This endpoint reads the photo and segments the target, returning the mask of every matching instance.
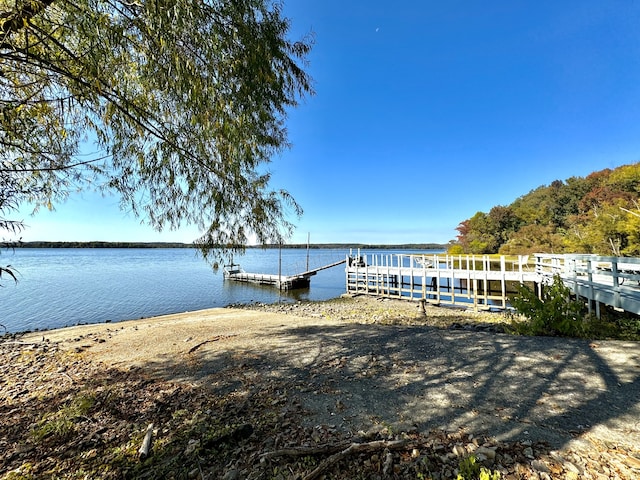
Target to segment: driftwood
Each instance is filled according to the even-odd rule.
[[[141,446],[138,452],[139,454],[139,460],[143,460],[147,458],[151,449],[153,437],[153,431],[154,423],[150,423],[147,428],[146,433]]]
[[[280,450],[263,454],[261,457],[267,459],[282,456],[299,456],[312,455],[337,452],[326,459],[315,469],[304,477],[303,480],[313,480],[317,478],[325,471],[341,460],[353,454],[381,450],[393,450],[405,448],[410,443],[406,440],[388,441],[379,440],[365,443],[357,443],[334,445],[329,445],[321,447],[305,448],[293,448]],[[388,453],[385,459],[385,469],[389,470],[392,466],[392,455]]]
[[[350,455],[356,453],[367,452],[387,449],[391,450],[396,449],[402,449],[407,445],[408,441],[404,440],[400,440],[396,441],[374,441],[366,443],[353,443],[347,448],[331,456],[325,460],[314,470],[303,478],[303,480],[313,480],[317,478],[326,470],[341,460]]]
[[[393,456],[389,449],[385,449],[386,452],[385,459],[383,466],[383,473],[384,475],[388,475],[390,474],[393,467]]]

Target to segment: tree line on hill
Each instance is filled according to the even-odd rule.
[[[582,253],[621,256],[640,256],[640,163],[594,172],[585,177],[571,177],[565,181],[557,180],[548,185],[541,186],[518,198],[511,205],[494,207],[487,213],[478,211],[475,215],[459,224],[457,239],[450,244],[448,252],[481,254]]]

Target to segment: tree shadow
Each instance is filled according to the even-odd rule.
[[[181,347],[135,366],[106,366],[98,362],[68,362],[66,356],[34,357],[16,380],[6,384],[3,396],[15,399],[0,407],[3,431],[0,444],[8,446],[0,457],[0,470],[11,470],[32,464],[33,473],[49,479],[47,472],[82,470],[95,473],[106,465],[121,478],[187,478],[205,464],[211,478],[220,478],[231,463],[246,472],[260,469],[260,454],[286,446],[319,445],[369,437],[359,431],[413,432],[424,433],[434,430],[464,431],[477,437],[488,436],[505,443],[544,442],[556,450],[593,435],[608,442],[635,450],[640,438],[640,355],[634,342],[599,342],[541,337],[523,337],[420,326],[333,324],[297,327],[284,325],[254,327],[255,337],[214,335],[195,339]],[[94,403],[87,413],[73,416],[71,433],[34,439],[32,430],[46,418],[57,419],[67,406],[80,397],[91,397]],[[145,462],[137,461],[137,451],[148,423],[154,423],[159,435],[152,458]],[[43,374],[45,382],[39,385],[29,379],[43,362],[53,362]],[[233,442],[234,435],[250,424],[254,434]],[[39,389],[29,393],[29,385]]]
[[[506,442],[528,440],[548,442],[553,448],[562,448],[574,439],[591,433],[606,437],[613,442],[637,444],[640,438],[640,363],[636,343],[613,341],[591,343],[583,340],[543,337],[527,337],[449,330],[423,326],[390,326],[349,324],[265,329],[259,339],[250,345],[227,347],[221,342],[207,344],[182,358],[168,357],[162,361],[148,362],[144,368],[163,378],[186,380],[206,385],[213,394],[226,394],[266,380],[277,381],[290,399],[298,401],[307,411],[308,425],[330,425],[334,428],[353,432],[386,426],[398,430],[462,429],[475,435],[487,435]]]

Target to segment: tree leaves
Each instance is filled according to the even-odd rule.
[[[289,20],[282,16],[281,6],[266,0],[225,1],[161,0],[128,3],[116,0],[52,0],[0,3],[0,18],[23,18],[22,27],[3,28],[0,46],[0,137],[0,167],[4,173],[2,187],[19,183],[27,187],[17,201],[28,199],[42,204],[63,199],[71,189],[95,185],[121,193],[123,207],[142,213],[154,228],[176,228],[185,223],[197,224],[205,234],[199,241],[205,253],[218,246],[242,247],[250,234],[268,242],[278,242],[292,227],[287,217],[301,210],[285,190],[271,190],[265,168],[274,154],[288,147],[285,123],[288,109],[296,106],[300,98],[313,92],[310,79],[303,69],[312,39],[288,40]],[[87,138],[93,142],[93,162],[79,163],[79,156],[85,152]]]
[[[479,211],[471,218],[460,223],[458,227],[458,241],[465,251],[471,253],[489,253],[518,254],[576,252],[618,256],[640,254],[640,217],[633,215],[634,210],[640,213],[640,163],[592,173],[585,178],[573,177],[563,181],[554,181],[550,186],[542,186],[515,200],[511,205],[493,207],[488,215]]]

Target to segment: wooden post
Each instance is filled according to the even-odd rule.
[[[413,300],[414,296],[414,272],[413,261],[413,257],[409,256],[410,264],[410,291],[409,295]]]
[[[478,286],[477,281],[478,283],[477,278],[473,277],[473,301],[474,311],[477,312],[478,310],[478,303],[477,288]]]
[[[486,307],[488,304],[488,271],[490,268],[488,258],[485,254],[483,257],[483,262],[484,284],[484,306]]]
[[[598,303],[595,299],[594,289],[593,284],[593,267],[591,259],[588,258],[586,262],[587,270],[588,274],[589,290],[589,305],[592,301],[596,301],[596,314],[597,318],[600,318],[600,311]],[[591,308],[588,309],[591,310]]]
[[[436,271],[437,276],[436,285],[436,292],[437,304],[440,304],[441,298],[441,288],[440,284],[441,280],[441,274],[440,265],[438,264]]]
[[[346,264],[345,273],[345,279],[346,293],[348,294],[350,289],[349,287],[350,269],[351,265],[350,264],[350,256],[351,255],[347,254],[345,260],[345,266]]]
[[[454,257],[452,257],[450,273],[450,281],[448,278],[450,282],[450,286],[451,302],[454,306],[455,304],[455,267],[454,269],[455,264]]]
[[[384,281],[383,276],[381,275],[379,267],[382,262],[381,263],[381,258],[377,256],[374,257],[375,271],[375,277],[376,295],[380,295],[381,291],[381,283],[385,282]],[[383,293],[385,291],[383,290],[382,290]]]
[[[279,290],[282,290],[282,243],[280,243],[279,250],[279,257],[278,278],[278,284]]]
[[[426,298],[426,258],[423,254],[422,258],[423,262],[421,287],[422,287],[422,296],[423,302]]]
[[[355,293],[357,294],[359,290],[359,251],[358,253],[358,257],[356,257],[355,264]]]
[[[468,254],[466,257],[466,261],[467,281],[467,298],[470,299],[471,297],[471,280],[470,261],[469,263],[470,258]]]

